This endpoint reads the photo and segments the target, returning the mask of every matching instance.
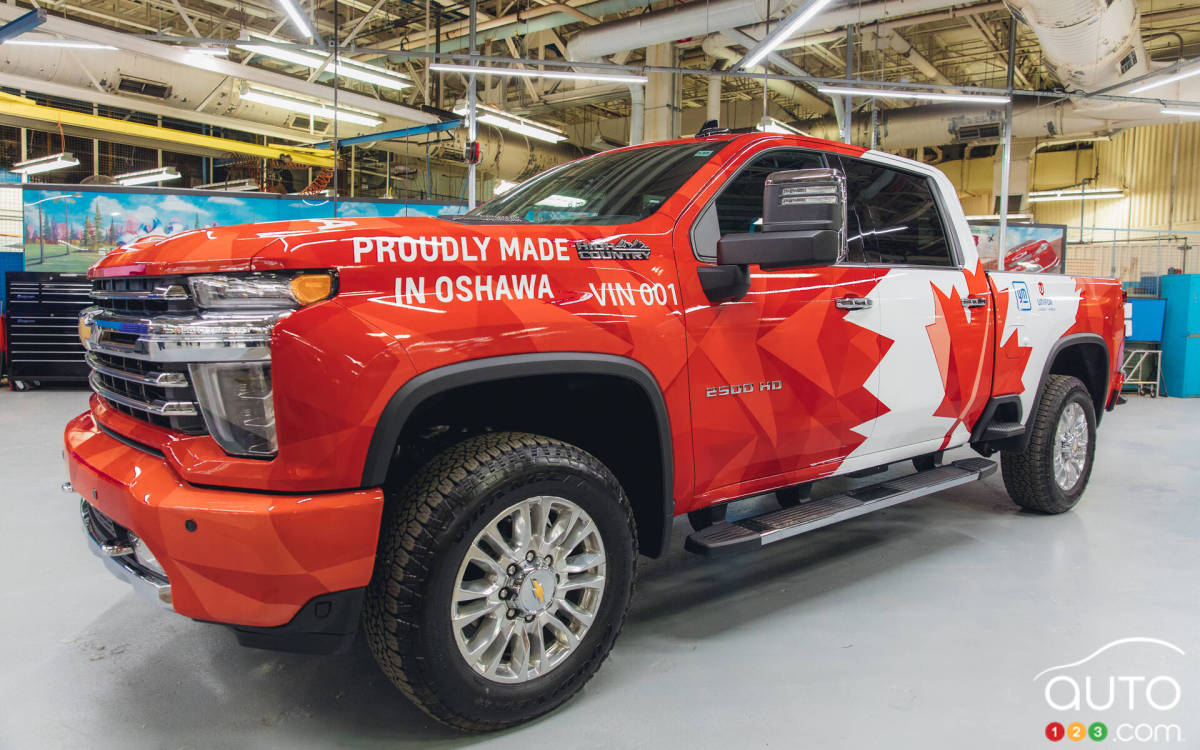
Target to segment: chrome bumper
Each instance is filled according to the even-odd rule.
[[[170,583],[161,582],[143,572],[133,565],[133,549],[123,545],[105,545],[97,539],[90,526],[85,513],[82,522],[90,551],[102,560],[106,568],[116,577],[130,584],[138,595],[166,609],[173,609]]]

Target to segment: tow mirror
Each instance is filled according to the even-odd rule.
[[[718,242],[717,254],[718,264],[740,266],[757,265],[764,269],[779,269],[815,265],[833,265],[845,256],[846,190],[844,177],[839,170],[822,168],[774,172],[767,177],[763,198],[762,231],[727,235]]]
[[[698,267],[701,286],[712,303],[740,299],[748,292],[750,284],[749,266],[756,265],[767,270],[834,264],[845,258],[846,238],[846,195],[845,178],[839,170],[823,168],[774,172],[768,175],[764,188],[761,231],[726,235],[717,242],[717,265]]]

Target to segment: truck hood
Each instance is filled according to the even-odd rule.
[[[94,277],[130,276],[274,270],[330,267],[330,259],[343,255],[327,251],[351,243],[356,236],[383,234],[474,234],[476,229],[438,219],[399,218],[342,219],[309,219],[249,224],[195,230],[169,236],[150,236],[112,251],[93,266],[88,275]]]

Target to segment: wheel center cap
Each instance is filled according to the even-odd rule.
[[[517,591],[515,602],[520,610],[526,613],[539,613],[547,608],[553,600],[557,583],[556,575],[552,570],[545,568],[538,568],[526,574]]]

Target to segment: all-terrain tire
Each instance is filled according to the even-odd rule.
[[[1046,385],[1034,410],[1031,437],[1024,451],[1002,451],[1002,476],[1008,494],[1016,504],[1027,510],[1047,514],[1065,513],[1077,504],[1087,484],[1092,467],[1095,447],[1096,421],[1093,401],[1084,384],[1073,376],[1049,375]],[[1060,447],[1056,442],[1056,435],[1065,411],[1074,404],[1081,410],[1086,423],[1086,447],[1082,452],[1082,469],[1074,480],[1064,487],[1056,477],[1055,454]]]
[[[577,693],[597,670],[610,651],[624,621],[632,595],[637,552],[635,524],[631,508],[618,481],[598,459],[578,447],[542,436],[508,432],[479,435],[450,447],[419,470],[385,506],[375,572],[367,591],[363,620],[368,642],[384,674],[423,711],[446,725],[469,731],[490,731],[512,726],[549,712]],[[452,596],[464,557],[480,531],[516,502],[547,495],[567,499],[589,514],[599,533],[607,560],[603,592],[593,621],[571,653],[557,666],[522,683],[503,683],[488,679],[471,667],[459,649],[450,616]]]

